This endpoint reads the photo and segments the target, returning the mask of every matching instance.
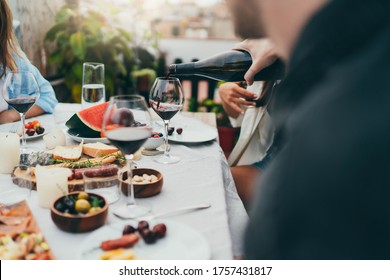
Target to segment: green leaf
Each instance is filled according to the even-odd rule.
[[[74,63],[72,66],[71,71],[78,81],[81,83],[82,79],[83,71],[83,67],[82,63]]]
[[[85,58],[86,50],[86,43],[85,36],[83,33],[79,32],[76,33],[71,35],[70,40],[70,45],[76,57],[82,60]]]
[[[55,19],[56,23],[64,23],[69,22],[70,18],[76,15],[74,11],[71,9],[65,6],[61,8],[56,15]]]
[[[67,26],[63,23],[58,23],[60,24],[56,24],[51,28],[49,29],[45,36],[44,40],[49,41],[54,41],[57,37],[58,33],[65,29],[66,27]]]
[[[63,55],[61,51],[57,50],[51,54],[48,58],[48,64],[53,65],[58,65],[62,64],[63,60]]]
[[[62,49],[63,48],[68,47],[70,43],[69,34],[65,31],[59,31],[57,35],[57,43],[58,47]]]
[[[124,76],[126,75],[127,71],[124,65],[124,64],[119,61],[117,61],[117,67],[120,73]]]

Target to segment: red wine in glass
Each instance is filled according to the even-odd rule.
[[[20,98],[15,98],[7,100],[6,101],[9,105],[13,107],[17,112],[21,113],[25,113],[35,104],[36,100],[36,98],[34,97],[18,97]]]
[[[21,153],[23,154],[32,152],[36,149],[32,149],[26,146],[25,128],[25,115],[34,104],[39,97],[40,93],[40,89],[38,84],[32,72],[14,72],[12,71],[7,73],[4,81],[2,85],[2,89],[1,91],[4,99],[13,109],[19,113],[21,119],[22,129],[22,138]]]
[[[182,107],[183,102],[184,98],[183,90],[179,79],[172,77],[166,76],[168,77],[157,77],[151,89],[149,97],[149,103],[152,108],[156,113],[163,120],[165,133],[164,137],[165,147],[164,155],[154,161],[165,164],[175,163],[180,161],[180,157],[176,156],[170,155],[168,145],[168,128],[170,119],[178,113]]]
[[[174,105],[158,105],[158,101],[157,103],[154,101],[150,100],[149,103],[153,110],[164,120],[169,120],[180,111],[181,107],[182,106]]]
[[[151,122],[151,117],[144,97],[134,94],[130,95],[112,96],[103,118],[103,130],[108,140],[120,150],[124,155],[126,160],[127,174],[128,178],[132,178],[132,167],[133,155],[151,135],[152,131]],[[114,213],[123,218],[135,218],[143,215],[150,211],[150,207],[143,205],[138,205],[135,200],[134,188],[132,180],[128,180],[127,185],[127,201],[125,207],[116,207]]]
[[[129,155],[135,153],[144,143],[151,135],[150,128],[144,127],[139,127],[135,129],[132,127],[125,127],[121,128],[107,131],[106,136],[113,145],[115,146],[125,154]]]

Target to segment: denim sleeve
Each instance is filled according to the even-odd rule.
[[[50,83],[43,77],[38,69],[33,65],[31,63],[27,58],[25,54],[20,50],[22,57],[15,55],[14,57],[19,71],[27,71],[32,72],[37,82],[40,89],[40,98],[36,101],[35,105],[39,106],[43,110],[47,113],[53,113],[54,109],[58,102],[56,98],[54,90]]]
[[[266,170],[270,163],[276,155],[278,149],[276,144],[275,146],[274,142],[269,148],[266,153],[264,157],[259,161],[252,164],[252,166],[258,169],[263,172]]]

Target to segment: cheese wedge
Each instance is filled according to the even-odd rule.
[[[95,142],[97,143],[90,143],[84,144],[82,148],[82,152],[86,155],[93,157],[99,157],[117,152],[118,150],[117,148],[100,142]]]

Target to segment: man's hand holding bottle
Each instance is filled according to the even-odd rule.
[[[247,85],[252,85],[254,81],[254,77],[259,71],[275,62],[278,57],[277,57],[273,43],[268,39],[247,39],[235,46],[233,49],[238,50],[243,50],[247,52],[251,55],[253,61],[251,66],[246,72],[244,77]],[[259,99],[260,91],[256,94],[245,89],[247,88],[241,83],[228,82],[223,84],[219,88],[219,93],[223,107],[226,113],[233,118],[237,118],[239,115],[244,113],[243,106],[256,106],[257,104],[253,100]],[[265,102],[259,105],[264,105]]]
[[[251,55],[252,59],[252,65],[247,71],[244,77],[248,85],[252,85],[254,80],[254,76],[261,70],[272,64],[276,61],[278,57],[276,54],[274,45],[271,40],[265,38],[263,39],[249,39],[245,40],[237,45],[232,49],[237,50],[243,50],[247,52]]]

